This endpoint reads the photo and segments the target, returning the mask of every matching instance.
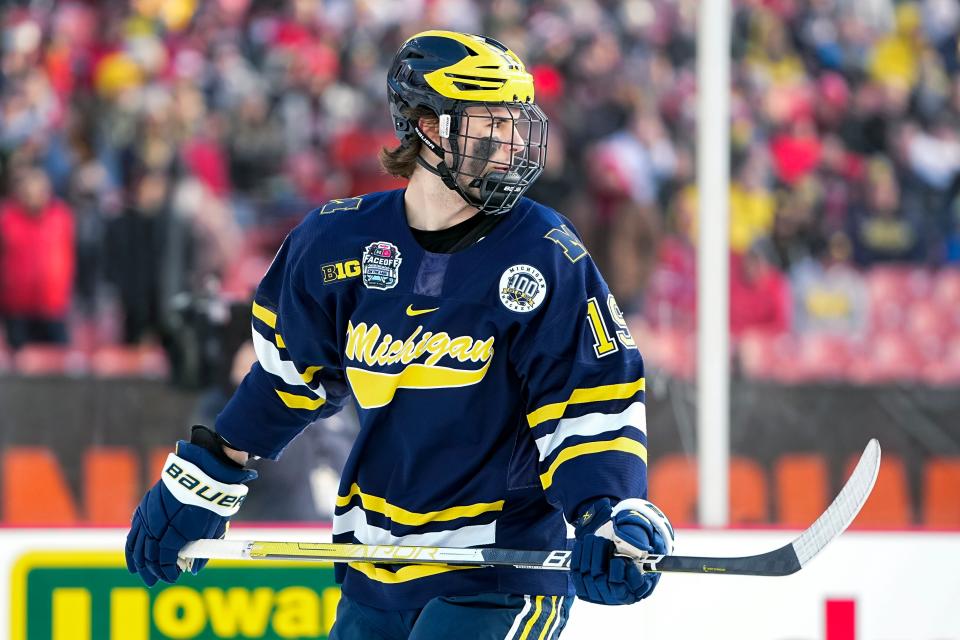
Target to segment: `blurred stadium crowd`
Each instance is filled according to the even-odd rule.
[[[2,4],[3,46],[0,68],[0,161],[3,203],[0,209],[0,312],[6,328],[0,366],[26,372],[50,371],[165,375],[170,365],[181,380],[204,382],[231,342],[222,335],[251,292],[286,232],[304,213],[325,200],[403,185],[380,171],[375,152],[395,143],[385,102],[384,68],[405,36],[434,26],[491,35],[515,50],[535,75],[538,102],[551,118],[548,169],[530,194],[572,218],[632,322],[634,333],[652,366],[680,377],[692,377],[697,196],[694,177],[696,1],[690,0],[292,0],[286,3],[251,0],[132,0],[125,2],[9,2]],[[787,382],[841,379],[863,383],[905,379],[937,384],[960,384],[960,5],[954,0],[734,0],[731,223],[731,324],[742,374]],[[66,345],[52,351],[34,343]]]

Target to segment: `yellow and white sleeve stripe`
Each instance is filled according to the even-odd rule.
[[[634,426],[646,434],[645,404],[639,401],[632,404],[620,413],[610,414],[597,412],[574,418],[561,419],[553,432],[535,440],[541,462],[551,455],[554,451],[563,446],[564,441],[576,436],[594,436],[618,430],[625,426]]]
[[[310,366],[303,372],[299,371],[292,361],[282,359],[279,349],[285,347],[282,336],[276,333],[276,343],[265,338],[254,326],[252,332],[253,346],[261,367],[267,372],[279,378],[287,385],[308,391],[310,395],[303,395],[279,389],[275,389],[279,398],[287,407],[295,409],[316,410],[326,403],[326,392],[321,383],[312,386],[308,384],[320,367]],[[253,316],[266,324],[272,329],[276,329],[278,315],[254,301],[253,306]]]
[[[627,383],[615,384],[586,388],[578,388],[573,390],[567,400],[544,405],[529,413],[526,418],[531,429],[547,421],[563,417],[567,409],[571,405],[629,399],[639,392],[645,390],[645,379],[641,377],[635,381]]]
[[[559,467],[570,460],[587,455],[616,451],[635,455],[647,463],[647,450],[645,444],[634,438],[622,436],[611,439],[592,440],[572,445],[565,444],[572,438],[601,436],[618,431],[629,426],[637,429],[646,435],[645,405],[639,399],[615,413],[602,412],[604,404],[615,402],[622,407],[621,401],[633,398],[645,390],[645,379],[641,378],[631,382],[574,389],[566,400],[541,406],[528,414],[527,419],[531,429],[552,421],[558,421],[553,431],[535,439],[541,463],[555,455],[548,467],[539,477],[545,490],[552,485],[554,476]],[[580,416],[568,418],[563,417],[570,406],[592,404],[600,410]]]
[[[587,455],[608,452],[622,452],[638,456],[646,465],[647,459],[647,449],[641,442],[627,437],[619,437],[612,440],[587,442],[572,446],[562,450],[545,472],[540,475],[541,484],[545,490],[552,486],[555,473],[562,464],[572,459]]]

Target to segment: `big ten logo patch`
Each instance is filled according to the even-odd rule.
[[[352,259],[322,265],[321,270],[324,284],[345,280],[357,277],[361,274],[361,269],[360,260]]]

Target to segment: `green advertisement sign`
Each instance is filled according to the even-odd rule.
[[[25,552],[13,568],[11,590],[11,640],[146,640],[179,639],[213,640],[246,638],[271,639],[325,639],[332,626],[340,594],[331,565],[317,563],[212,561],[197,576],[186,574],[174,585],[159,583],[148,590],[137,577],[127,572],[122,552]]]

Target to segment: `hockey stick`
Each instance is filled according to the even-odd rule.
[[[442,547],[217,540],[199,540],[188,544],[180,552],[182,569],[188,567],[193,558],[277,560],[307,560],[325,562],[356,562],[438,564],[479,566],[511,566],[524,569],[569,570],[571,552],[566,550],[539,551],[486,548],[470,549]],[[867,500],[878,474],[880,459],[880,448],[877,439],[871,439],[847,483],[825,512],[806,530],[792,542],[774,551],[746,557],[711,557],[648,555],[635,561],[644,572],[681,572],[738,575],[782,576],[797,572],[848,527]]]

